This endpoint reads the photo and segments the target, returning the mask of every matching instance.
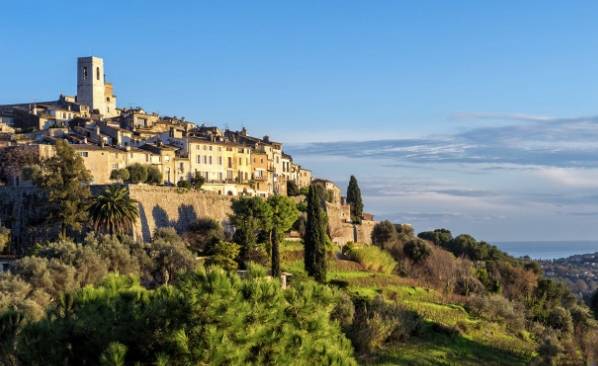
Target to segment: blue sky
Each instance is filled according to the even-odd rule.
[[[485,2],[473,1],[303,1],[173,2],[156,1],[48,2],[23,1],[3,3],[3,20],[0,24],[0,103],[50,99],[75,92],[75,57],[94,54],[105,58],[107,78],[113,82],[120,106],[142,106],[148,110],[232,128],[244,126],[257,135],[267,134],[286,143],[298,161],[344,185],[350,173],[358,174],[369,210],[381,217],[414,224],[418,230],[442,226],[490,240],[598,239],[598,118],[598,9],[598,2],[508,1]]]

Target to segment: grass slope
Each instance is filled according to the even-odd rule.
[[[435,290],[417,286],[414,280],[390,274],[375,273],[367,270],[357,263],[340,259],[330,256],[328,263],[328,280],[337,280],[346,281],[348,291],[354,294],[370,297],[381,295],[388,301],[396,301],[416,312],[425,320],[425,326],[420,335],[412,337],[404,343],[381,350],[367,359],[361,360],[364,365],[408,365],[413,366],[436,365],[528,365],[533,356],[536,346],[527,333],[514,334],[505,325],[478,318],[468,313],[460,303],[447,303],[443,296]],[[301,244],[296,242],[286,242],[281,249],[282,268],[286,271],[299,275],[305,275],[303,267],[303,249]]]

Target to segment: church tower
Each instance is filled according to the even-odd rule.
[[[82,57],[78,58],[77,67],[77,102],[89,106],[91,110],[96,110],[105,117],[109,117],[118,115],[116,108],[116,99],[112,94],[112,85],[105,82],[104,63],[102,58],[90,56],[92,57]]]

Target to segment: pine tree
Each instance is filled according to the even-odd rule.
[[[49,223],[59,223],[62,236],[81,230],[83,226],[87,221],[87,212],[91,195],[89,185],[92,179],[90,172],[86,168],[82,158],[65,141],[60,140],[56,141],[56,155],[42,162],[41,172],[33,178],[37,185],[45,191],[50,209],[48,219]]]
[[[326,265],[327,219],[325,211],[322,207],[320,187],[316,185],[311,185],[307,197],[307,219],[304,240],[304,262],[307,273],[319,282],[326,282]]]
[[[272,276],[276,277],[280,276],[280,261],[279,246],[283,239],[286,232],[290,230],[294,222],[297,220],[299,213],[293,200],[285,196],[275,195],[270,197],[267,201],[271,208],[272,216],[270,237],[271,251],[271,272]]]
[[[269,232],[272,224],[272,211],[270,206],[261,197],[242,197],[233,201],[232,206],[233,213],[230,217],[235,228],[234,241],[241,246],[240,260],[243,262],[247,261],[249,253],[257,246],[258,238],[263,232]]]
[[[351,175],[350,180],[347,191],[347,202],[351,207],[351,218],[354,224],[361,223],[361,220],[363,212],[363,204],[360,189],[358,185],[357,180],[355,176]]]

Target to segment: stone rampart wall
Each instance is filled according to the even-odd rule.
[[[190,225],[200,218],[211,218],[218,221],[226,227],[228,226],[228,217],[231,212],[231,197],[219,195],[217,193],[191,190],[186,191],[172,187],[164,187],[141,185],[129,185],[130,197],[138,201],[139,209],[139,217],[134,228],[137,237],[149,242],[156,228],[171,226],[180,232],[185,230]]]

